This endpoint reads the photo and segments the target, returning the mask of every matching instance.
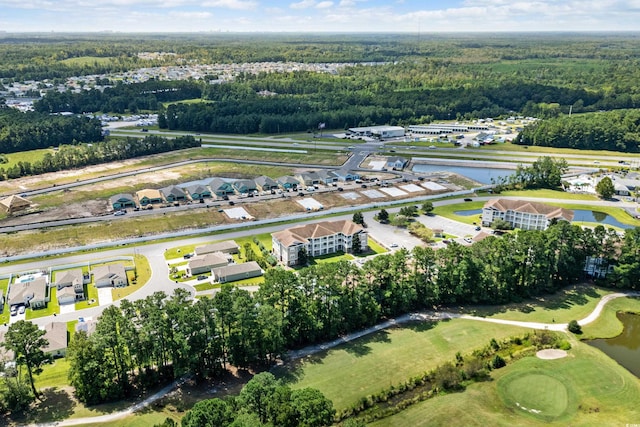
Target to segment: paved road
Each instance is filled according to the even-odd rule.
[[[401,324],[418,321],[429,322],[458,318],[509,325],[541,330],[542,329],[565,332],[569,324],[563,324],[513,321],[501,319],[486,318],[456,313],[431,311],[427,312],[413,313],[401,316],[360,331],[355,332],[326,343],[311,346],[298,350],[288,352],[284,358],[289,361],[294,360],[324,351],[381,330]],[[38,424],[37,427],[73,426],[87,424],[111,422],[128,416],[139,410],[148,406],[185,382],[187,379],[180,379],[140,402],[124,410],[101,416],[70,419],[52,423]],[[577,323],[584,325],[597,319],[606,303],[614,299],[622,297],[640,297],[640,292],[630,292],[610,294],[602,298],[592,313]]]

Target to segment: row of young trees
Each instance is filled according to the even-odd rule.
[[[637,262],[640,251],[640,228],[628,231],[622,240],[616,233],[600,226],[592,230],[561,222],[544,231],[522,231],[499,238],[491,236],[469,247],[453,243],[437,251],[427,247],[416,247],[413,251],[401,250],[369,260],[361,268],[349,262],[323,263],[294,272],[278,268],[268,270],[263,284],[255,294],[226,285],[213,297],[191,301],[186,292],[178,291],[168,299],[164,293],[157,293],[145,299],[107,308],[99,319],[96,332],[88,338],[83,332],[75,335],[69,348],[70,378],[80,401],[92,404],[127,396],[136,388],[191,372],[199,378],[218,375],[230,364],[242,368],[270,364],[282,356],[285,350],[327,340],[374,324],[380,320],[415,310],[446,304],[475,303],[491,304],[508,302],[551,292],[585,278],[584,263],[588,256],[602,259],[603,268],[615,263],[615,269],[605,278],[607,285],[633,289],[640,283],[640,267]]]
[[[86,117],[66,116],[54,116],[37,112],[21,112],[12,108],[5,108],[0,102],[0,153],[11,153],[59,146],[63,144],[70,144],[74,145],[82,142],[89,143],[103,141],[102,129],[100,121],[96,119],[90,119]]]
[[[72,145],[60,146],[58,150],[53,153],[49,152],[45,153],[41,159],[33,162],[21,161],[7,169],[0,167],[0,181],[7,179],[13,179],[25,176],[35,175],[120,160],[155,154],[200,146],[200,142],[190,135],[170,138],[154,135],[149,135],[144,138],[135,138],[129,137],[121,139],[112,139],[94,144]]]

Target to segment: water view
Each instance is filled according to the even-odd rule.
[[[618,313],[616,317],[623,323],[624,327],[622,334],[614,338],[587,341],[587,343],[599,349],[635,375],[640,378],[640,315],[628,313]]]
[[[510,176],[516,171],[511,169],[493,168],[471,167],[444,165],[422,164],[416,164],[411,171],[418,172],[429,173],[442,171],[455,173],[466,177],[482,184],[491,184],[491,178],[496,179],[501,176]]]
[[[574,221],[589,222],[609,225],[625,229],[633,228],[634,226],[622,223],[615,218],[603,212],[587,210],[574,210]],[[482,214],[482,209],[471,209],[469,210],[454,211],[454,214],[462,216],[473,216]]]

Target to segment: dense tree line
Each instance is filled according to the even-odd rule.
[[[119,138],[93,144],[71,145],[60,146],[58,151],[45,153],[41,159],[33,162],[21,161],[7,169],[0,167],[0,180],[18,178],[24,176],[35,175],[86,166],[172,151],[200,146],[200,142],[192,136],[179,136],[175,138],[170,138],[154,135],[149,135],[144,138]]]
[[[77,144],[81,142],[89,143],[103,140],[101,124],[99,120],[84,117],[51,115],[35,112],[28,112],[24,113],[11,108],[0,108],[0,153],[10,153],[58,146],[64,144]]]
[[[128,84],[120,82],[113,87],[108,87],[103,90],[93,89],[76,93],[70,91],[64,92],[50,91],[40,100],[34,103],[34,109],[41,112],[52,113],[69,111],[75,113],[96,112],[100,111],[118,113],[135,113],[142,110],[149,110],[156,111],[161,107],[161,103],[201,97],[203,84],[193,81],[165,81],[151,80],[146,82],[134,84]]]
[[[491,236],[469,247],[453,243],[438,252],[429,247],[417,247],[411,252],[403,250],[373,258],[360,267],[346,261],[312,266],[295,272],[278,268],[267,270],[264,283],[255,294],[226,284],[212,299],[202,298],[193,303],[186,292],[178,291],[168,299],[164,293],[157,293],[145,299],[106,308],[99,320],[96,332],[88,337],[82,333],[76,334],[69,349],[70,377],[79,400],[91,404],[130,395],[133,390],[187,373],[193,373],[199,378],[214,376],[225,370],[228,363],[241,368],[269,365],[282,356],[285,350],[327,340],[374,324],[382,319],[421,309],[447,304],[494,304],[515,301],[555,291],[585,278],[584,263],[588,256],[602,259],[603,268],[615,264],[614,271],[605,279],[608,285],[633,289],[638,287],[640,271],[636,258],[640,252],[640,228],[629,230],[622,241],[615,232],[599,226],[592,230],[561,222],[544,231],[522,231],[499,238]]]
[[[528,126],[519,134],[514,143],[524,145],[597,150],[606,150],[628,152],[640,152],[640,110],[620,110],[614,111],[574,115],[565,115],[537,122],[536,124]]]
[[[560,189],[562,184],[562,176],[568,171],[568,163],[563,159],[556,159],[547,156],[539,158],[529,166],[519,164],[513,174],[508,176],[502,176],[495,179],[491,179],[494,186],[493,191],[498,193],[506,189],[538,189],[542,188],[549,189]]]

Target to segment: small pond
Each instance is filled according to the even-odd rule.
[[[606,339],[599,339],[587,341],[587,343],[599,349],[623,366],[640,379],[640,315],[628,313],[618,313],[616,317],[623,323],[624,327],[622,334],[614,338]]]
[[[449,172],[458,174],[473,180],[482,184],[492,184],[491,179],[496,179],[501,176],[509,176],[515,173],[515,170],[510,169],[474,167],[443,165],[425,164],[416,164],[411,171],[416,172],[422,172],[426,173],[439,172]]]

